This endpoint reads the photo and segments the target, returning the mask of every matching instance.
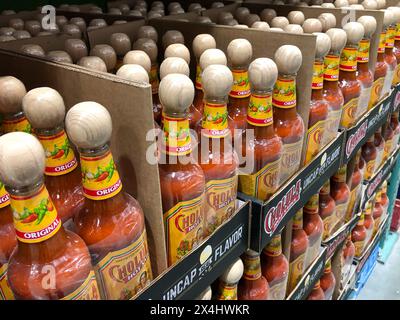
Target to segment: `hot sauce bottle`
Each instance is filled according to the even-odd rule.
[[[237,191],[238,179],[237,173],[238,165],[238,159],[231,143],[232,139],[228,125],[228,119],[227,100],[233,81],[232,74],[228,67],[221,65],[211,65],[203,70],[202,77],[202,81],[204,93],[204,111],[202,123],[199,162],[205,176],[206,183],[204,232],[205,236],[212,234],[216,228],[222,224],[234,214]]]
[[[366,164],[365,161],[362,156],[360,156],[359,167],[359,168],[361,172],[362,177],[364,177],[365,172],[366,168]],[[362,151],[357,151],[360,152]]]
[[[325,300],[325,294],[320,285],[320,280],[318,280],[314,286],[311,292],[307,298],[307,300]]]
[[[385,141],[383,156],[383,157],[382,161],[385,162],[389,157],[390,156],[393,144],[394,132],[390,124],[390,119],[388,119],[386,123],[383,125],[382,129],[383,137]]]
[[[130,299],[147,286],[152,279],[152,274],[143,212],[138,202],[132,197],[124,192],[121,180],[109,146],[112,130],[112,123],[110,115],[105,107],[95,102],[82,102],[72,107],[67,114],[65,123],[68,135],[73,143],[79,148],[83,191],[85,198],[83,206],[74,219],[74,229],[83,239],[88,246],[98,281],[101,286],[103,299],[118,300]]]
[[[216,42],[213,36],[209,34],[198,34],[193,40],[192,45],[192,49],[197,61],[196,69],[195,92],[195,96],[193,105],[202,115],[203,111],[203,100],[204,96],[202,88],[202,76],[201,78],[202,71],[200,63],[200,58],[205,51],[209,49],[216,49]]]
[[[244,39],[235,39],[228,44],[227,51],[228,61],[232,71],[233,77],[233,84],[229,96],[228,111],[231,119],[229,126],[232,132],[232,138],[235,129],[240,130],[237,134],[241,135],[243,130],[245,130],[247,125],[247,110],[249,105],[251,90],[248,75],[248,66],[252,58],[253,53],[252,46],[248,40]]]
[[[368,245],[368,244],[372,238],[374,227],[374,219],[372,215],[372,209],[373,205],[372,203],[372,199],[366,203],[366,206],[364,210],[363,209],[364,217],[364,226],[366,230],[366,235],[365,244]]]
[[[377,154],[377,156],[375,162],[374,172],[378,172],[377,171],[380,167],[382,163],[384,152],[385,141],[384,140],[382,136],[382,128],[380,127],[375,131],[374,136],[374,144],[376,148]]]
[[[364,173],[364,179],[366,180],[370,180],[374,174],[376,158],[377,156],[377,151],[374,142],[374,136],[370,136],[367,141],[362,147],[362,156],[366,163],[366,169]]]
[[[170,74],[161,80],[159,90],[160,99],[165,113],[163,124],[164,139],[159,147],[162,157],[159,162],[160,180],[161,187],[168,259],[168,264],[172,265],[201,243],[204,233],[204,224],[205,176],[200,166],[193,157],[191,139],[189,131],[189,122],[186,116],[187,110],[194,100],[194,86],[189,78],[181,74]]]
[[[45,182],[48,191],[53,202],[58,209],[59,216],[66,227],[72,223],[72,219],[81,210],[84,200],[81,183],[81,173],[78,167],[78,163],[64,128],[65,108],[63,99],[59,93],[53,89],[44,87],[31,90],[25,96],[22,103],[24,112],[29,121],[34,129],[36,137],[38,138],[44,148],[46,157]]]
[[[246,158],[251,157],[254,159],[252,168],[247,168],[250,172],[246,175],[240,175],[239,180],[239,190],[244,193],[264,201],[269,199],[279,187],[281,158],[282,152],[282,144],[281,140],[274,131],[273,122],[272,99],[272,89],[277,78],[278,71],[276,65],[271,59],[265,58],[260,58],[253,61],[249,67],[249,75],[252,91],[247,112],[247,130],[253,130],[254,138],[247,142],[245,138],[243,149],[246,153]],[[251,164],[251,160],[246,161],[246,166]]]
[[[352,235],[350,233],[345,243],[341,252],[341,284],[346,283],[350,274],[351,268],[355,254],[355,248],[354,244],[351,239]]]
[[[289,272],[287,290],[287,294],[290,294],[297,285],[301,278],[305,270],[305,266],[304,262],[306,257],[309,244],[308,237],[306,233],[303,229],[303,208],[297,212],[293,218],[292,236],[290,248]]]
[[[305,163],[310,162],[324,146],[322,142],[327,140],[322,138],[325,134],[326,122],[328,117],[329,105],[323,97],[323,83],[324,65],[323,61],[325,56],[330,50],[331,42],[330,38],[326,34],[320,33],[314,33],[317,37],[316,42],[316,48],[315,59],[313,69],[312,90],[308,126],[308,130],[305,138],[306,150]]]
[[[2,115],[2,121],[0,129],[0,132],[4,133],[15,132],[17,131],[22,132],[31,133],[32,130],[30,125],[22,110],[22,100],[26,93],[26,90],[24,85],[21,81],[14,77],[10,76],[6,76],[4,77],[0,77],[0,112]]]
[[[226,271],[219,277],[218,292],[216,298],[218,300],[238,300],[238,284],[243,275],[244,270],[244,266],[242,261],[239,257],[238,260],[228,267]]]
[[[341,54],[339,69],[339,85],[344,97],[344,104],[342,112],[340,127],[343,128],[349,128],[355,124],[359,97],[361,93],[361,85],[357,78],[357,58],[359,43],[364,35],[364,28],[362,24],[357,22],[348,22],[343,28],[347,35],[347,42]]]
[[[382,185],[381,203],[381,205],[383,209],[384,215],[387,215],[388,211],[389,203],[389,199],[387,195],[387,180],[385,180]]]
[[[331,49],[328,55],[325,56],[324,65],[325,70],[324,75],[323,92],[325,100],[329,103],[329,112],[325,132],[323,145],[327,144],[331,141],[336,138],[340,123],[342,110],[344,103],[344,97],[338,85],[339,77],[339,65],[341,52],[346,43],[347,35],[343,29],[331,28],[326,33],[331,39]]]
[[[329,178],[320,190],[319,195],[319,214],[323,222],[324,230],[322,240],[327,240],[331,235],[336,222],[336,205],[334,200],[330,194],[330,183]]]
[[[368,105],[370,100],[372,87],[373,86],[374,78],[373,74],[369,67],[369,61],[370,43],[372,35],[376,32],[377,24],[376,19],[372,16],[362,16],[356,21],[363,25],[364,29],[364,35],[363,39],[359,42],[359,46],[357,58],[357,79],[361,84],[361,93],[360,93],[358,106],[357,108],[356,119],[359,119],[368,109]]]
[[[394,13],[390,10],[384,10],[384,26],[386,30],[385,51],[384,55],[384,59],[388,67],[383,86],[382,92],[381,99],[386,96],[389,95],[397,65],[397,61],[396,57],[393,52],[394,45],[396,32],[396,23]]]
[[[345,218],[345,222],[347,222],[351,220],[355,213],[355,211],[358,206],[359,201],[361,197],[361,196],[363,177],[361,170],[359,168],[359,162],[361,155],[361,150],[358,150],[357,154],[356,154],[354,162],[355,162],[354,168],[351,179],[350,190],[350,197],[347,209]]]
[[[289,268],[289,264],[286,258],[282,252],[281,234],[277,234],[277,235],[273,237],[268,245],[264,248],[261,259],[262,274],[267,280],[270,288],[269,295],[269,300],[284,300],[286,295],[288,279]]]
[[[304,214],[303,221],[303,228],[306,233],[308,237],[309,243],[308,249],[305,261],[305,268],[308,268],[312,263],[319,255],[321,246],[322,236],[324,229],[322,220],[318,213],[319,207],[319,193],[315,193],[317,194],[312,195],[306,204],[303,209]]]
[[[336,284],[336,280],[331,267],[331,261],[329,258],[325,265],[324,273],[320,279],[320,284],[321,288],[323,291],[325,296],[325,300],[332,300],[332,298],[334,290]]]
[[[301,52],[296,46],[288,45],[283,45],[275,52],[274,59],[277,65],[279,73],[278,78],[273,91],[272,103],[273,107],[274,128],[276,133],[282,140],[283,145],[282,154],[280,180],[279,185],[285,183],[293,174],[297,172],[300,166],[303,141],[305,129],[303,120],[297,112],[296,107],[297,100],[296,97],[296,74],[300,67],[302,62],[302,56]]]
[[[400,8],[398,7],[388,7],[387,9],[391,10],[393,14],[395,19],[394,19],[396,24],[395,31],[394,45],[393,52],[395,56],[397,61],[397,65],[394,73],[392,86],[397,86],[400,82]]]
[[[352,231],[351,236],[352,241],[355,247],[355,257],[361,257],[362,254],[364,250],[366,244],[365,242],[367,235],[366,229],[364,225],[364,217],[365,217],[364,213],[361,213],[361,216],[357,224]]]
[[[393,153],[395,151],[398,146],[400,136],[400,132],[399,115],[398,110],[397,110],[391,114],[391,116],[390,125],[393,131],[393,137],[392,142],[391,153]]]
[[[383,221],[383,209],[381,205],[381,193],[382,193],[380,189],[379,188],[376,194],[372,213],[373,215],[374,222],[374,226],[373,235],[375,235],[376,234],[380,226]]]
[[[17,132],[4,135],[0,139],[0,175],[10,195],[14,226],[18,244],[10,258],[8,266],[8,281],[16,299],[39,300],[57,299],[76,300],[80,299],[95,300],[100,298],[99,292],[88,249],[83,240],[74,233],[64,229],[55,207],[43,182],[43,174],[45,170],[45,156],[43,147],[37,139],[29,134]]]
[[[257,252],[251,250],[247,250],[243,256],[244,268],[244,274],[238,285],[238,300],[269,300],[269,285],[266,279],[262,274],[261,269],[260,257]]]
[[[345,220],[348,205],[350,198],[350,189],[346,183],[347,166],[343,165],[331,178],[331,188],[330,193],[332,197],[335,201],[336,207],[336,221],[335,225],[334,230],[335,231],[342,226]]]

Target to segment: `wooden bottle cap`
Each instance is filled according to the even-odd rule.
[[[185,42],[183,34],[179,31],[175,30],[169,30],[163,35],[162,42],[164,50],[170,45],[172,44],[179,43],[184,44]]]
[[[14,29],[17,30],[23,30],[24,28],[24,20],[23,20],[19,18],[13,18],[15,19],[10,19],[8,25],[9,27]]]
[[[242,29],[246,29],[250,28],[246,25],[242,24],[237,24],[233,26],[235,28]]]
[[[285,31],[281,28],[271,27],[269,31],[274,32],[283,32]]]
[[[70,12],[79,12],[81,11],[79,7],[77,6],[72,5],[70,6],[66,9],[66,10]]]
[[[303,29],[300,25],[296,24],[289,24],[282,30],[289,33],[298,34],[302,34],[304,33]]]
[[[169,6],[167,7],[169,12],[173,11],[178,8],[181,8],[181,4],[178,2],[171,2],[167,5]]]
[[[321,24],[320,20],[314,18],[310,18],[305,20],[302,26],[304,33],[308,33],[310,34],[316,32],[322,32],[323,27],[322,26],[322,22]]]
[[[40,57],[45,57],[45,53],[42,47],[38,45],[30,44],[26,44],[28,45],[24,45],[20,48],[20,52],[28,55]]]
[[[194,97],[194,86],[191,80],[187,76],[180,74],[169,74],[163,78],[160,82],[159,87],[159,98],[164,110],[166,114],[181,114],[186,112],[188,108],[192,105]]]
[[[321,3],[321,7],[326,8],[336,8],[334,4],[332,3],[323,3],[322,5]]]
[[[376,19],[372,16],[366,16],[368,15],[364,16],[361,16],[357,21],[357,22],[362,24],[364,28],[364,37],[366,38],[370,38],[375,32],[377,27],[377,23]]]
[[[103,19],[92,19],[89,24],[89,26],[98,27],[106,27],[108,25],[106,21]]]
[[[108,14],[115,15],[122,15],[122,11],[118,8],[111,8],[108,10]]]
[[[231,14],[233,13],[227,12],[220,12],[218,15],[218,16],[217,20],[219,24],[223,24],[225,20],[233,19],[235,17]]]
[[[94,46],[91,50],[90,53],[91,56],[97,56],[101,58],[105,63],[107,68],[107,71],[110,72],[115,68],[117,61],[117,57],[114,49],[109,45],[103,44],[102,44]]]
[[[304,23],[305,19],[304,13],[301,11],[291,11],[290,13],[289,11],[288,17],[287,17],[290,23],[290,24],[294,24],[301,25]]]
[[[203,69],[202,78],[202,83],[204,94],[208,97],[223,98],[227,97],[231,90],[233,83],[233,78],[232,73],[229,68],[223,65],[219,65],[215,64],[216,65],[211,65]]]
[[[88,57],[83,57],[76,63],[80,66],[87,68],[91,70],[103,72],[107,72],[107,67],[104,61],[100,58],[96,56],[86,56]]]
[[[143,17],[142,13],[138,10],[130,10],[128,14],[129,16],[142,17]]]
[[[0,113],[7,114],[13,114],[18,113],[22,111],[22,100],[26,93],[26,89],[23,83],[18,79],[14,77],[10,76],[0,77]]]
[[[235,39],[230,42],[227,48],[227,51],[228,59],[232,67],[238,67],[247,66],[251,61],[253,53],[252,45],[251,44],[248,40],[244,39]]]
[[[117,7],[120,9],[123,14],[127,14],[129,12],[130,8],[128,4],[121,4]]]
[[[225,272],[218,279],[224,283],[231,284],[235,284],[239,282],[243,275],[244,269],[244,265],[241,259],[239,257],[236,262],[235,262],[227,268]]]
[[[364,10],[364,7],[360,4],[352,4],[351,3],[350,8],[358,10]]]
[[[315,57],[316,59],[320,59],[326,56],[330,50],[331,46],[331,40],[329,36],[324,33],[323,33],[315,32],[317,33],[312,33],[317,36],[316,43],[316,50]]]
[[[138,39],[143,38],[148,38],[154,40],[156,44],[158,41],[158,33],[154,27],[150,26],[141,26],[138,31],[137,36]]]
[[[378,5],[378,9],[382,9],[386,8],[386,0],[376,0],[376,1]]]
[[[211,24],[213,23],[211,19],[209,17],[205,16],[199,16],[195,18],[194,22],[206,24]]]
[[[273,18],[277,17],[277,14],[275,10],[273,9],[263,9],[260,14],[260,16],[261,20],[266,22],[270,24],[271,26],[271,22]]]
[[[106,144],[110,141],[112,132],[112,122],[110,114],[105,107],[98,103],[91,101],[79,103],[72,107],[68,112],[66,116],[65,123],[67,132],[70,139],[78,148],[87,149],[97,148]]]
[[[346,0],[336,0],[334,3],[335,7],[338,8],[347,7],[349,6],[349,2]]]
[[[270,27],[268,23],[263,21],[256,21],[252,26],[251,24],[251,28],[258,29],[258,30],[262,30],[266,31],[270,30]]]
[[[75,63],[81,59],[83,57],[87,56],[88,54],[88,50],[86,45],[85,42],[79,39],[67,39],[64,44],[65,51],[69,54],[72,59],[73,62]]]
[[[80,17],[74,17],[70,19],[70,23],[75,25],[78,26],[81,31],[81,32],[85,32],[87,27],[84,19]]]
[[[373,10],[377,10],[378,8],[378,4],[376,0],[365,0],[361,3],[365,9]]]
[[[347,36],[347,44],[353,45],[357,45],[361,41],[364,36],[364,28],[362,24],[358,22],[349,22],[343,26],[343,30],[346,32]]]
[[[104,11],[100,8],[96,6],[92,7],[88,10],[89,13],[102,14],[103,12]]]
[[[285,2],[282,0],[276,0],[272,3],[275,5],[285,5]]]
[[[42,180],[45,168],[45,155],[44,150],[40,142],[31,134],[20,132],[12,132],[0,137],[0,174],[1,180],[4,184],[13,188],[19,188],[31,186]]]
[[[390,10],[383,10],[384,12],[384,18],[383,22],[385,29],[394,23],[395,23],[395,17],[392,11]]]
[[[331,52],[341,52],[346,44],[347,39],[347,35],[345,31],[343,29],[335,28],[331,28],[325,33],[330,37],[331,41]]]
[[[260,21],[260,17],[256,14],[250,14],[246,16],[244,20],[243,24],[248,25],[246,26],[250,27],[256,22]]]
[[[72,59],[68,53],[64,51],[58,50],[53,50],[55,51],[51,51],[47,52],[46,57],[48,60],[59,63],[67,63],[71,64],[73,63]]]
[[[225,6],[223,2],[220,2],[216,1],[218,2],[214,2],[211,4],[211,8],[221,8]]]
[[[199,59],[204,52],[208,49],[212,49],[216,48],[216,42],[214,37],[209,34],[198,34],[194,39],[192,45],[192,49],[195,56],[198,61]]]
[[[287,18],[282,16],[279,16],[272,19],[270,25],[275,28],[279,28],[283,29],[285,27],[290,24],[288,19]]]
[[[175,43],[168,46],[165,51],[164,56],[165,58],[172,57],[179,57],[185,60],[189,65],[190,61],[190,52],[188,48],[184,45],[179,43]]]
[[[82,33],[80,29],[77,25],[73,24],[66,24],[62,26],[62,33],[72,36],[72,37],[80,39],[82,35]]]
[[[196,3],[194,2],[190,4],[189,4],[188,8],[188,12],[194,12],[198,11],[202,9],[202,5],[200,3]]]
[[[64,16],[56,16],[56,23],[61,29],[62,27],[63,26],[68,23],[68,19]]]
[[[29,20],[25,22],[25,30],[27,30],[32,36],[36,36],[42,29],[41,25],[38,21],[34,20]]]
[[[58,127],[63,123],[65,116],[65,105],[62,96],[54,89],[47,87],[40,87],[29,91],[24,97],[22,101],[23,110],[31,125],[36,129],[52,129]]]
[[[152,7],[159,7],[163,9],[165,8],[164,3],[161,1],[155,1],[152,3]]]
[[[222,25],[231,26],[235,26],[239,24],[237,20],[235,19],[229,19],[225,20],[222,24],[221,22]]]
[[[235,10],[234,15],[235,19],[239,22],[241,23],[245,21],[245,19],[249,14],[250,16],[250,10],[248,8],[244,7],[239,7]]]
[[[398,23],[400,23],[400,7],[395,7],[391,6],[393,7],[389,7],[386,9],[391,10],[392,14],[393,13],[395,21]]]
[[[183,59],[179,57],[168,57],[161,63],[160,68],[160,78],[162,79],[169,74],[173,74],[176,73],[186,75],[188,78],[190,74],[190,70],[188,65],[186,61]]]
[[[135,50],[140,50],[145,52],[149,57],[152,63],[156,63],[157,62],[158,54],[158,49],[157,45],[154,41],[154,40],[147,38],[140,38],[133,44],[132,49]]]
[[[144,82],[148,84],[149,82],[149,77],[148,73],[142,66],[135,64],[127,64],[122,66],[118,69],[118,70],[116,74],[118,77],[124,78],[122,79],[138,82]]]
[[[16,39],[18,40],[22,39],[26,39],[31,38],[31,36],[29,32],[25,30],[16,30],[13,34],[12,36]]]
[[[185,13],[185,10],[181,7],[177,8],[179,7],[175,8],[171,11],[170,10],[170,15],[174,15],[181,14]]]
[[[16,14],[17,13],[13,10],[3,10],[1,13],[1,15],[5,15],[4,16]]]
[[[317,17],[321,23],[322,27],[322,32],[325,32],[330,29],[335,27],[336,25],[336,17],[331,13],[323,13]]]
[[[0,35],[0,43],[3,42],[7,42],[16,40],[17,39],[12,36],[8,36]]]
[[[289,45],[283,45],[275,52],[274,59],[280,73],[290,75],[296,74],[300,67],[302,63],[302,54],[300,50],[297,46]]]
[[[221,65],[227,65],[227,59],[225,54],[222,50],[218,49],[206,49],[208,50],[204,51],[200,58],[200,61],[199,61],[201,69],[203,70],[209,66],[212,65],[216,64]]]
[[[124,33],[115,33],[111,35],[110,40],[110,45],[112,46],[116,53],[118,57],[122,57],[123,56],[129,51],[130,51],[132,46],[130,38]]]
[[[278,74],[278,70],[277,66],[273,60],[268,58],[258,58],[251,63],[249,67],[249,78],[252,88],[256,90],[261,90],[263,91],[271,89],[274,85],[277,79]]]
[[[349,5],[358,4],[358,0],[347,0],[349,4]]]
[[[0,30],[0,35],[8,36],[12,36],[13,34],[16,30],[14,28],[8,27],[1,27]]]
[[[151,61],[149,57],[144,51],[138,50],[133,50],[128,52],[125,56],[123,60],[123,64],[136,64],[141,66],[149,73],[151,69]]]
[[[208,286],[197,298],[196,300],[211,300],[212,296],[212,290],[210,286]]]

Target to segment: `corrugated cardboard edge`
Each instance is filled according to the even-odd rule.
[[[64,44],[67,39],[71,39],[74,37],[64,34],[59,34],[55,35],[51,35],[47,36],[35,37],[27,39],[23,39],[12,41],[0,43],[0,48],[8,51],[19,52],[23,45],[31,44],[35,44],[41,46],[46,53],[53,50],[64,50],[65,48]]]

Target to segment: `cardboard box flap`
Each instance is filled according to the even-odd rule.
[[[104,12],[103,14],[84,12],[73,12],[62,10],[57,10],[57,15],[62,15],[70,19],[74,17],[79,17],[83,18],[86,22],[88,25],[92,19],[103,19],[108,23],[106,24],[112,25],[115,21],[119,20],[134,21],[139,20],[143,20],[143,18],[141,17],[130,16],[124,15],[125,16],[119,15],[105,14]]]
[[[12,41],[0,43],[0,48],[6,50],[15,52],[19,52],[23,45],[32,44],[40,45],[43,49],[46,52],[54,50],[64,50],[64,44],[67,39],[70,39],[74,37],[68,35],[62,34],[52,35],[47,36],[35,37],[27,39],[23,39]]]

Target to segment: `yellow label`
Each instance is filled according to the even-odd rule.
[[[194,199],[177,203],[173,208],[164,213],[164,220],[166,231],[166,241],[169,265],[172,265],[201,243],[204,235],[203,224],[203,217],[204,193],[202,195]]]
[[[383,157],[383,161],[386,161],[390,155],[392,148],[392,139],[389,139],[385,141],[384,148]]]
[[[352,99],[346,103],[343,107],[341,122],[340,126],[343,128],[350,128],[355,123],[357,111],[359,97]]]
[[[383,87],[385,78],[383,77],[381,77],[374,81],[372,88],[371,95],[369,103],[369,109],[375,105],[380,99]]]
[[[353,242],[353,243],[355,247],[355,257],[361,257],[362,253],[363,253],[364,245],[365,241],[357,241]]]
[[[325,71],[324,76],[324,80],[331,81],[338,81],[339,77],[339,67],[340,57],[336,55],[328,54],[325,58],[324,63],[324,67]]]
[[[366,162],[366,169],[364,173],[364,179],[368,180],[372,177],[374,173],[375,163],[375,159]]]
[[[96,278],[94,271],[91,271],[88,276],[87,278],[81,286],[73,292],[67,296],[61,299],[62,300],[101,300],[101,298],[97,283]]]
[[[272,96],[270,94],[260,95],[252,94],[250,100],[247,112],[247,122],[254,126],[268,126],[273,124]]]
[[[0,180],[0,208],[3,208],[9,205],[10,203],[10,197],[6,190],[5,189],[4,185]]]
[[[98,157],[87,157],[81,156],[82,183],[84,195],[86,197],[93,200],[102,200],[111,198],[118,194],[122,189],[122,183],[115,165],[111,152],[110,151],[103,155]]]
[[[196,68],[196,75],[195,84],[195,88],[199,90],[202,90],[202,80],[201,76],[202,72],[200,65],[198,64]]]
[[[296,106],[296,83],[295,79],[278,78],[274,86],[272,102],[273,106],[280,108],[292,108]]]
[[[140,237],[134,242],[126,248],[116,251],[108,253],[95,267],[97,276],[103,292],[104,298],[110,300],[128,300],[133,297],[148,286],[153,279],[147,242],[146,231],[143,231]]]
[[[318,214],[319,208],[319,193],[316,193],[311,196],[305,205],[303,210],[305,213],[314,214]]]
[[[342,109],[338,109],[340,110],[331,110],[330,109],[328,118],[326,122],[326,126],[324,135],[323,140],[323,145],[325,145],[331,141],[331,140],[335,139],[338,132],[339,127],[341,118]]]
[[[220,282],[219,289],[219,293],[217,297],[217,300],[238,300],[237,295],[237,286],[236,284],[232,285],[227,284],[222,282]]]
[[[247,254],[245,254],[244,261],[244,273],[243,278],[247,280],[251,280],[251,281],[259,279],[261,276],[261,268],[260,257],[257,255],[253,255],[251,256]]]
[[[275,161],[267,164],[260,170],[257,173],[249,175],[239,175],[239,190],[244,193],[250,196],[254,197],[263,201],[268,199],[277,189],[279,185],[280,165],[280,159]]]
[[[156,64],[152,66],[149,74],[149,81],[152,88],[152,94],[157,94],[158,92],[159,85],[158,70],[158,64]]]
[[[300,166],[302,146],[303,144],[303,138],[299,141],[294,143],[287,144],[283,144],[280,177],[280,182],[283,183],[295,173],[297,172]]]
[[[280,234],[276,234],[278,235],[275,235],[264,249],[263,251],[265,255],[276,257],[276,256],[280,256],[282,253],[281,235]]]
[[[186,155],[192,152],[191,143],[190,130],[189,125],[189,121],[185,118],[171,118],[164,114],[163,117],[164,144],[162,150],[165,154],[176,156]]]
[[[0,301],[3,300],[13,300],[15,299],[8,282],[7,277],[7,272],[8,264],[5,264],[0,266]]]
[[[339,224],[339,226],[345,221],[346,211],[347,213],[348,202],[344,202],[346,203],[336,204],[336,211],[335,209],[336,216],[336,220]]]
[[[369,39],[368,39],[364,39],[359,42],[359,45],[357,59],[357,63],[367,63],[369,60],[370,41]]]
[[[239,70],[232,70],[233,80],[233,85],[230,93],[230,97],[243,98],[250,96],[250,86],[249,82],[248,73],[247,71]]]
[[[383,53],[385,52],[386,36],[386,32],[384,31],[382,32],[381,32],[379,40],[378,53]]]
[[[307,132],[305,141],[306,147],[306,156],[305,160],[307,164],[308,163],[317,155],[321,148],[322,137],[323,137],[326,125],[326,120],[321,120],[323,121],[319,121],[310,128],[309,128]]]
[[[301,279],[304,273],[305,266],[304,261],[305,263],[306,252],[297,257],[294,261],[290,262],[289,267],[288,293],[291,293],[293,290],[297,285]]]
[[[228,127],[228,112],[226,104],[213,104],[208,102],[204,104],[203,118],[202,121],[202,128],[201,132],[203,136],[214,138],[221,138],[225,137],[229,135],[230,131]]]
[[[357,70],[357,48],[349,47],[345,47],[342,51],[340,61],[339,69],[342,71],[353,71],[353,72]]]
[[[37,135],[37,136],[43,147],[45,151],[46,159],[46,163],[45,174],[51,176],[58,176],[66,174],[72,171],[76,168],[78,164],[73,151],[71,147],[67,135],[63,129],[61,132],[55,135],[49,136],[45,136]]]
[[[206,235],[212,234],[218,226],[222,225],[226,221],[235,213],[235,204],[237,192],[238,176],[236,175],[230,178],[219,180],[212,180],[206,183],[206,189],[205,219],[205,229]]]
[[[380,225],[381,219],[381,217],[376,218],[374,219],[374,223],[373,234],[377,234],[376,233],[378,230]]]
[[[282,278],[277,280],[278,281],[273,281],[269,282],[269,300],[279,301],[281,300],[285,300],[286,291],[288,282],[288,277],[287,275]]]
[[[293,230],[298,230],[303,228],[303,209],[299,209],[295,214],[293,218],[293,227],[292,225]]]
[[[332,176],[332,180],[336,182],[346,182],[346,180],[347,170],[346,165],[344,165],[338,168],[340,169]]]
[[[6,133],[15,132],[19,132],[32,133],[32,128],[29,122],[25,116],[24,116],[14,120],[9,120],[3,119],[2,126],[2,132]]]
[[[313,67],[313,68],[312,89],[317,90],[323,89],[323,85],[324,71],[324,63],[320,61],[315,61]]]
[[[390,26],[387,31],[386,36],[386,40],[385,47],[388,48],[392,48],[394,47],[394,43],[396,34],[396,27],[392,26]]]
[[[358,199],[359,189],[361,189],[361,185],[358,185],[357,187],[353,189],[350,193],[349,201],[346,214],[345,221],[350,221],[354,214],[355,205]]]
[[[400,22],[396,24],[396,29],[395,40],[400,40]]]
[[[44,241],[50,238],[57,233],[61,226],[61,220],[58,216],[58,213],[51,200],[48,191],[43,185],[34,195],[26,197],[11,195],[11,207],[13,211],[14,226],[18,240],[25,243],[36,243]]]
[[[325,240],[329,238],[331,236],[333,229],[337,223],[336,212],[334,211],[331,215],[324,218],[323,221],[324,230],[323,235],[323,239]]]
[[[395,86],[399,84],[400,82],[400,64],[397,64],[395,69],[394,71],[392,85]]]

